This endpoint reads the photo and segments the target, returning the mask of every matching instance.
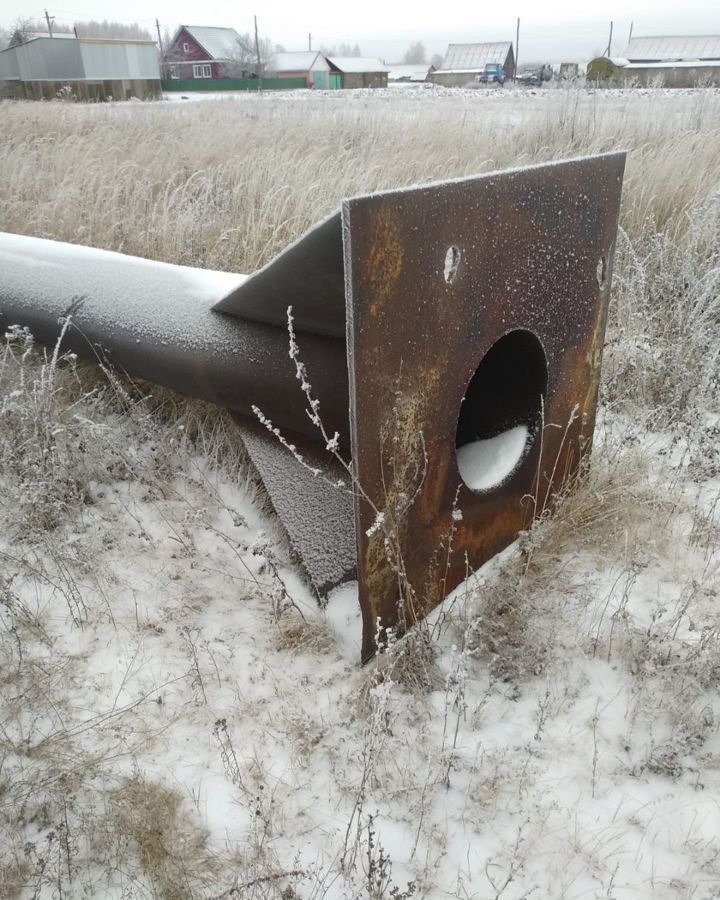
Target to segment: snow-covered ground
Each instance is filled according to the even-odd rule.
[[[219,99],[235,99],[241,101],[245,99],[295,101],[306,103],[312,98],[320,102],[335,101],[339,103],[373,98],[372,102],[395,99],[399,96],[424,102],[428,99],[457,98],[495,103],[514,103],[546,97],[552,98],[563,92],[581,93],[585,96],[626,99],[630,97],[642,96],[655,98],[720,94],[720,88],[709,87],[697,88],[649,88],[639,87],[617,88],[597,87],[577,88],[573,83],[559,82],[547,87],[517,87],[510,85],[500,88],[496,86],[458,87],[449,88],[428,83],[423,84],[393,83],[384,88],[329,91],[304,89],[259,92],[253,91],[169,91],[162,94],[163,101],[180,102]]]
[[[37,488],[44,459],[68,476],[88,477],[83,496],[71,503],[67,489],[22,503],[30,483],[13,470],[3,472],[2,584],[3,865],[45,896],[80,894],[79,884],[93,896],[214,896],[241,884],[240,896],[391,897],[391,887],[429,897],[712,897],[720,895],[719,651],[717,477],[695,483],[691,451],[681,436],[641,434],[623,419],[606,416],[599,431],[594,480],[557,515],[468,580],[417,635],[365,669],[358,666],[360,627],[355,587],[342,588],[322,611],[289,563],[280,531],[236,457],[219,464],[212,446],[190,438],[204,412],[181,407],[179,416],[163,418],[115,393],[117,386],[77,382],[72,362],[59,363],[48,451],[25,460]],[[15,380],[2,409],[5,423],[24,414],[50,375],[17,337],[7,345],[4,375]],[[177,798],[177,815],[153,814],[158,790]],[[147,863],[142,848],[156,840],[162,847],[162,873]]]
[[[219,412],[143,385],[140,397],[114,376],[41,351],[23,332],[11,331],[0,348],[0,896],[376,900],[522,898],[720,898],[720,487],[719,412],[720,232],[715,180],[705,188],[696,169],[675,164],[685,137],[660,142],[647,119],[631,176],[618,246],[599,423],[589,478],[528,534],[467,581],[426,624],[363,669],[358,665],[360,626],[355,586],[344,586],[320,609],[292,564],[282,531],[242,460],[232,422]],[[10,137],[3,150],[16,182],[2,193],[0,227],[43,210],[29,231],[66,237],[78,213],[23,187],[25,158],[52,160],[65,139],[59,133],[15,155]],[[712,93],[667,101],[667,122],[695,122],[696,157],[712,172],[716,157],[699,149],[720,136]],[[152,249],[164,190],[159,174],[134,208],[133,226]],[[218,259],[231,231],[201,233],[169,259],[203,265]],[[211,159],[194,198],[221,213],[227,194]],[[252,128],[253,100],[218,106],[218,129]],[[81,111],[38,106],[75,147]],[[124,168],[117,176],[113,249],[136,238],[123,220]],[[115,110],[90,110],[93,131],[117,130]],[[182,140],[163,137],[180,170],[188,164]],[[565,139],[591,116],[553,120]],[[69,168],[63,189],[78,205],[86,200]],[[78,228],[106,221],[98,200]],[[276,233],[254,211],[263,249]],[[288,169],[261,196],[282,193]],[[413,136],[403,153],[428,151]],[[593,138],[614,146],[616,131]],[[617,128],[637,127],[624,112]],[[362,153],[366,121],[356,137]],[[33,127],[18,112],[18,129]]]

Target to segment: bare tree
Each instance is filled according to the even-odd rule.
[[[37,34],[49,35],[47,24],[45,21],[24,17],[16,20],[12,27],[11,37],[8,46],[13,47],[26,43],[33,36]],[[69,26],[57,23],[53,23],[52,29],[53,34],[64,33],[71,33],[73,29]]]
[[[434,54],[431,59],[430,65],[437,69],[443,68],[442,67],[444,57],[440,54]]]
[[[403,58],[403,64],[426,64],[426,51],[422,42],[418,42],[410,45]]]
[[[258,68],[258,55],[256,51],[254,36],[247,33],[239,36],[236,42],[236,46],[228,55],[228,60],[223,62],[221,69],[222,77],[234,78],[253,77],[260,77],[264,71],[275,50],[273,42],[266,38],[261,38],[258,43],[260,60]]]
[[[0,50],[7,48],[10,43],[12,35],[9,31],[3,28],[0,28]]]

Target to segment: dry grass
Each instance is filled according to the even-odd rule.
[[[110,793],[109,829],[131,854],[137,854],[144,874],[149,877],[158,898],[162,900],[189,900],[214,881],[220,862],[208,849],[207,833],[199,828],[188,815],[182,797],[177,790],[148,780],[137,774]]]
[[[631,445],[622,448],[614,458],[611,447],[598,446],[592,462],[561,490],[552,507],[535,523],[531,532],[525,537],[522,547],[524,575],[529,578],[541,577],[572,546],[576,552],[592,552],[602,559],[617,559],[631,556],[638,546],[651,547],[660,554],[667,549],[672,537],[663,526],[669,522],[680,501],[670,467],[658,472],[655,459],[655,471],[650,473],[651,462],[647,452]]]
[[[334,650],[336,640],[324,622],[316,618],[306,619],[296,615],[291,618],[285,613],[276,623],[274,634],[274,644],[277,649],[293,652],[304,650],[320,653],[328,653]]]
[[[5,230],[89,244],[165,261],[250,272],[340,203],[342,197],[368,191],[605,150],[630,149],[622,222],[634,238],[649,220],[656,227],[684,231],[683,211],[705,202],[720,180],[720,95],[716,90],[665,97],[644,93],[616,97],[571,90],[553,92],[538,103],[519,96],[502,102],[486,95],[389,97],[355,96],[311,97],[301,102],[271,97],[247,97],[203,103],[101,106],[1,103],[0,227]]]

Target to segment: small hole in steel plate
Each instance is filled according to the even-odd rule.
[[[597,265],[596,274],[597,281],[600,286],[603,286],[606,280],[607,274],[607,262],[606,257],[604,254],[599,260]]]
[[[444,275],[445,281],[449,284],[453,282],[457,274],[461,257],[461,252],[458,247],[451,245],[446,252],[444,267]]]

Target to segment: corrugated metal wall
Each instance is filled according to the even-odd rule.
[[[75,40],[57,40],[50,38],[38,38],[12,49],[0,52],[0,81],[18,79],[28,82],[46,81],[119,80],[160,80],[159,54],[154,44]]]
[[[153,44],[139,44],[98,42],[79,40],[86,79],[95,80],[130,79],[160,79],[160,71],[158,51]]]
[[[14,80],[19,78],[19,70],[17,56],[13,49],[0,52],[0,81],[9,80]]]
[[[71,80],[83,78],[83,70],[78,42],[73,40],[57,40],[50,38],[38,38],[12,49],[16,56],[21,80]]]

